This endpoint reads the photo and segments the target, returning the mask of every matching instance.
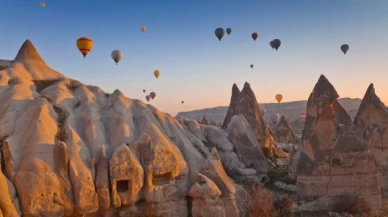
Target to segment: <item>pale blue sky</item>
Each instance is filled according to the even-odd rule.
[[[156,92],[157,96],[151,103],[161,110],[174,115],[180,111],[225,105],[229,103],[232,84],[236,82],[240,89],[245,81],[250,82],[259,102],[275,102],[274,95],[282,92],[285,101],[290,101],[307,99],[320,74],[324,74],[335,86],[341,97],[362,97],[370,83],[374,82],[377,93],[384,101],[388,103],[388,0],[290,0],[118,0],[114,1],[70,0],[65,1],[47,0],[45,9],[39,8],[39,1],[31,0],[17,0],[9,1],[1,0],[0,14],[3,21],[0,34],[0,59],[13,59],[22,43],[28,38],[32,41],[42,56],[49,65],[67,76],[85,83],[99,86],[109,93],[119,88],[129,98],[144,99],[143,89]],[[77,49],[75,44],[77,39],[83,36],[90,37],[94,42],[94,47],[85,60]],[[214,36],[214,30],[219,27],[232,28],[232,34],[224,36],[221,42]],[[123,53],[123,58],[117,66],[110,57],[111,51],[119,48]],[[269,42],[276,38],[282,39],[282,45],[277,53],[270,48]],[[346,43],[351,46],[347,55],[342,54],[340,46]],[[153,77],[153,72],[156,68],[162,72],[158,80]],[[253,41],[250,36],[253,31],[259,34],[257,41]],[[143,25],[148,28],[144,34],[139,30]],[[254,64],[254,68],[250,69],[250,64]],[[183,106],[181,100],[186,101]]]

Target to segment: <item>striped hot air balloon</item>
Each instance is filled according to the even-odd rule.
[[[306,117],[306,113],[304,112],[300,114],[300,117],[303,119],[307,118]]]
[[[90,52],[93,47],[93,42],[90,38],[86,37],[80,37],[77,41],[76,43],[77,47],[82,54],[83,54],[84,58],[86,58],[86,55]]]

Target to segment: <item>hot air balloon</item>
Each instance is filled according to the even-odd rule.
[[[255,66],[252,64],[249,66],[252,68]]]
[[[86,58],[86,55],[90,52],[93,47],[93,42],[90,38],[86,37],[80,37],[77,41],[76,43],[77,47],[82,54],[83,54],[84,58]]]
[[[182,104],[184,104],[184,101],[181,101]]]
[[[251,37],[255,40],[258,38],[258,34],[256,33],[252,33]]]
[[[145,91],[147,90],[143,89],[143,93],[147,92]]]
[[[150,96],[148,95],[145,97],[148,102],[150,100]]]
[[[146,31],[146,27],[144,26],[143,27],[142,25],[141,30],[143,33]]]
[[[225,33],[225,30],[222,28],[218,28],[215,30],[215,34],[216,36],[219,40],[220,42],[223,37]]]
[[[304,112],[300,114],[300,117],[303,119],[307,118],[306,117],[306,112],[305,114]]]
[[[230,35],[232,31],[231,28],[227,28],[226,31],[228,35]]]
[[[273,124],[276,124],[278,121],[280,117],[281,116],[277,113],[273,113],[272,115],[271,113],[270,120],[271,120]]]
[[[281,94],[277,94],[275,97],[279,104],[282,100],[283,98],[283,96]]]
[[[270,43],[271,48],[274,49],[273,42],[272,40]]]
[[[260,112],[263,117],[266,113],[266,109],[260,109]]]
[[[156,96],[156,93],[155,92],[152,92],[151,91],[150,96],[153,100]]]
[[[154,73],[154,75],[157,79],[160,75],[160,71],[159,70],[155,70]]]
[[[116,50],[112,51],[111,55],[112,59],[116,62],[116,66],[121,59],[122,57],[122,52],[119,50]]]
[[[40,7],[43,8],[45,7],[45,3],[44,2],[40,2]]]
[[[349,49],[349,45],[345,44],[341,46],[341,50],[345,55],[347,53]]]
[[[274,47],[277,51],[281,45],[281,41],[278,39],[274,39],[272,42],[273,49]]]

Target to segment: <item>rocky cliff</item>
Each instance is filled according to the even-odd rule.
[[[305,127],[303,133],[302,152],[301,152],[296,166],[297,180],[296,184],[299,201],[299,208],[303,210],[329,210],[342,201],[344,196],[365,198],[372,210],[380,206],[381,201],[379,180],[375,160],[373,154],[369,152],[367,143],[361,135],[349,116],[337,100],[339,96],[330,82],[322,75],[315,86],[308,100]]]
[[[239,216],[235,195],[237,185],[227,175],[236,177],[238,182],[246,181],[265,182],[267,167],[264,155],[251,127],[244,117],[234,116],[227,128],[227,132],[213,126],[198,125],[195,121],[183,120],[179,122],[168,114],[162,113],[152,106],[141,101],[125,97],[118,89],[111,94],[106,93],[98,87],[84,84],[68,78],[47,66],[28,39],[22,46],[14,61],[6,69],[0,70],[0,126],[1,158],[0,187],[0,212],[5,217],[28,216],[48,216],[52,217],[73,216],[130,216],[148,211],[157,213],[165,217],[186,216],[191,213],[193,217],[206,216],[234,217]],[[204,200],[211,200],[212,207],[205,207]],[[247,157],[241,156],[247,152],[254,153]]]
[[[368,144],[369,148],[375,157],[379,172],[380,180],[380,184],[383,189],[388,190],[388,122],[388,110],[376,94],[372,83],[368,88],[362,101],[354,122],[359,129],[361,133],[364,137]]]

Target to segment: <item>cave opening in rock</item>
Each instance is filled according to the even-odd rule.
[[[117,192],[126,192],[130,189],[128,189],[128,184],[129,184],[128,180],[118,180],[120,181],[116,181]]]

